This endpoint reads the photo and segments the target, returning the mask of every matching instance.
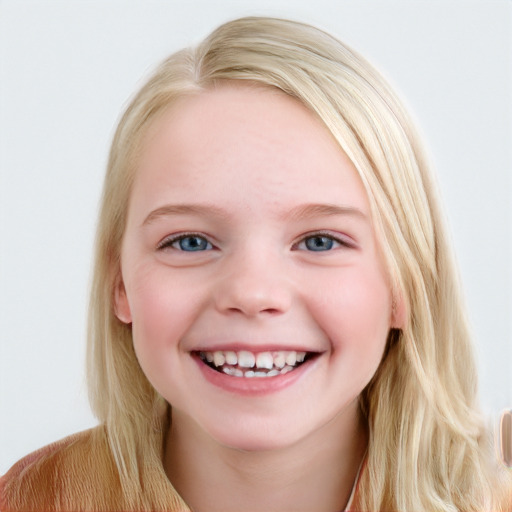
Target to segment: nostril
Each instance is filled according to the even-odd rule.
[[[250,316],[256,316],[264,314],[269,315],[280,315],[283,311],[277,308],[259,308],[235,307],[231,307],[227,310],[234,313],[239,313]]]
[[[280,310],[276,308],[265,308],[267,309],[263,309],[259,312],[262,313],[275,314],[279,314],[280,312]]]

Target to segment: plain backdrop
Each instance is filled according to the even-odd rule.
[[[245,15],[269,15],[309,22],[325,29],[356,48],[379,68],[403,96],[420,127],[435,166],[460,267],[477,345],[481,378],[481,403],[492,419],[505,407],[512,407],[512,15],[511,1],[405,0],[317,0],[49,1],[0,0],[0,474],[25,453],[69,434],[96,425],[88,407],[84,381],[85,318],[96,213],[110,139],[123,107],[154,66],[173,51],[197,42],[223,21]]]

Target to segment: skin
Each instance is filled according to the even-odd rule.
[[[367,433],[359,415],[357,400],[381,361],[389,329],[401,326],[392,308],[390,288],[373,229],[367,195],[354,167],[318,119],[294,99],[276,91],[252,86],[230,84],[179,100],[154,122],[146,135],[131,196],[121,255],[121,273],[116,291],[116,312],[121,321],[132,324],[134,345],[141,367],[154,387],[172,406],[172,425],[167,436],[164,466],[172,483],[194,511],[339,511],[345,506],[367,443]],[[289,385],[259,391],[224,389],[206,379],[194,351],[239,347],[255,351],[267,348],[305,350],[318,354]],[[185,251],[175,237],[192,233],[205,250]],[[309,250],[313,236],[321,236],[322,251]]]

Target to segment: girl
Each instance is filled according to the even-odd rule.
[[[510,477],[494,461],[490,440],[476,406],[474,359],[453,265],[427,163],[407,115],[382,78],[358,55],[326,34],[308,26],[284,20],[247,18],[222,25],[196,49],[179,52],[164,62],[131,103],[120,122],[112,146],[101,207],[90,314],[89,365],[90,399],[101,426],[45,448],[21,460],[0,481],[0,510],[335,511],[339,510],[466,511],[510,509]]]

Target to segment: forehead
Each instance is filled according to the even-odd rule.
[[[339,204],[350,199],[355,207],[367,210],[366,194],[354,166],[319,119],[298,101],[278,90],[241,84],[225,84],[218,88],[181,98],[165,110],[154,120],[144,136],[135,179],[133,195],[152,196],[155,202],[174,201],[201,196],[208,200],[220,195],[226,201],[245,201],[247,208],[259,195],[275,200],[279,199]],[[233,197],[226,197],[230,191]]]

